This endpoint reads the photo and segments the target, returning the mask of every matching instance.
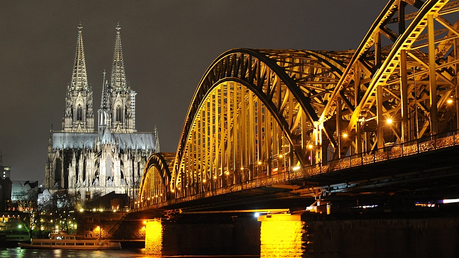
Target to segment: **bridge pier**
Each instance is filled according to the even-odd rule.
[[[253,257],[294,257],[298,258],[311,257],[317,258],[324,257],[353,257],[357,258],[370,257],[458,257],[459,253],[455,244],[459,241],[459,209],[452,211],[391,212],[387,211],[374,213],[363,211],[359,213],[333,213],[329,215],[306,212],[297,215],[283,214],[270,214],[254,218],[252,213],[248,214],[237,214],[187,215],[167,220],[151,219],[146,224],[145,253],[151,255],[242,255]]]
[[[145,253],[149,255],[162,255],[163,235],[163,227],[162,223],[160,219],[155,219],[151,220],[147,220],[145,224],[146,224],[145,229]]]
[[[281,214],[266,215],[260,216],[258,220],[261,221],[260,238],[261,242],[260,251],[260,258],[274,258],[278,257],[291,258],[301,258],[305,252],[305,243],[304,238],[306,231],[304,228],[304,223],[301,219],[301,215]]]
[[[152,255],[248,255],[258,256],[260,251],[260,222],[250,214],[242,216],[236,216],[233,214],[218,214],[209,215],[201,214],[199,215],[181,215],[170,220],[164,219],[151,219],[146,222],[145,229],[145,254]]]

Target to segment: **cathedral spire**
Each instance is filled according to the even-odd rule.
[[[99,110],[98,111],[98,131],[100,135],[101,137],[105,131],[105,130],[110,124],[110,94],[107,83],[106,76],[106,72],[104,69],[103,74],[103,80],[101,98],[101,105]]]
[[[85,61],[82,31],[83,28],[80,22],[78,26],[78,32],[74,65],[72,73],[72,78],[67,88],[66,101],[66,107],[64,112],[63,125],[63,130],[67,132],[90,132],[94,131],[93,95],[92,90],[88,82]]]
[[[114,54],[112,68],[111,78],[111,82],[110,84],[112,89],[117,92],[122,91],[129,91],[126,81],[126,78],[124,64],[122,49],[120,32],[121,28],[118,21],[118,23],[116,28],[116,38],[114,50]]]
[[[86,68],[85,61],[83,41],[82,32],[83,27],[80,21],[78,28],[78,35],[77,40],[75,57],[73,70],[72,77],[70,85],[70,90],[89,90],[88,83]]]
[[[101,100],[101,104],[100,108],[104,110],[105,110],[109,109],[109,105],[108,100],[109,102],[109,95],[106,80],[106,72],[104,69],[103,74],[103,80],[102,89]]]

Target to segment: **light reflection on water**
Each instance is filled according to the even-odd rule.
[[[128,257],[135,258],[148,257],[152,258],[156,256],[149,256],[144,254],[144,249],[133,249],[111,250],[73,250],[51,249],[22,249],[18,247],[16,248],[12,248],[0,249],[0,257],[3,258],[65,258],[109,258]]]
[[[258,255],[201,255],[203,256],[195,255],[160,256],[150,255],[145,255],[145,249],[132,249],[110,250],[82,250],[42,249],[22,249],[18,247],[16,248],[0,248],[0,258],[119,258],[123,257],[132,258],[178,258],[182,257],[195,258],[231,258],[235,257],[248,258],[258,258]]]

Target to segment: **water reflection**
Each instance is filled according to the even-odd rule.
[[[119,258],[123,257],[132,258],[193,258],[238,258],[236,257],[245,258],[259,258],[258,255],[207,255],[200,256],[198,255],[177,255],[169,256],[147,255],[144,249],[132,249],[110,250],[72,250],[50,249],[23,249],[17,248],[0,249],[0,257],[11,258],[95,258]]]
[[[133,249],[111,250],[73,250],[51,249],[22,249],[18,247],[14,248],[0,249],[0,257],[23,258],[86,258],[90,257],[101,258],[109,258],[134,257],[139,258],[143,257],[156,258],[160,258],[157,256],[150,256],[145,254],[144,249]]]

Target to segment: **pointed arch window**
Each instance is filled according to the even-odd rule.
[[[78,121],[82,121],[83,120],[82,109],[81,105],[78,105],[77,110],[77,116],[76,120]]]
[[[116,121],[121,122],[122,120],[122,109],[120,105],[119,104],[116,108]]]

